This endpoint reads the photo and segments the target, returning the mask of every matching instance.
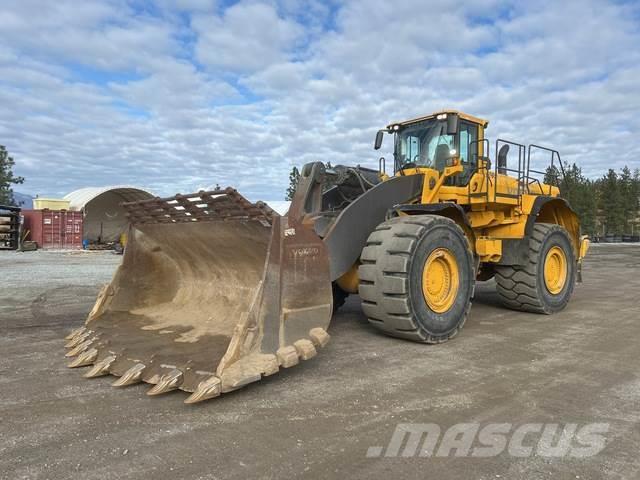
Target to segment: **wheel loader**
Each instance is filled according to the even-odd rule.
[[[363,312],[373,327],[393,337],[431,344],[446,342],[460,333],[469,314],[475,283],[495,278],[498,295],[507,308],[550,315],[563,309],[570,299],[589,243],[581,234],[578,217],[556,187],[540,181],[544,171],[531,169],[533,155],[543,153],[552,166],[563,167],[557,150],[495,139],[493,160],[485,133],[488,121],[452,109],[405,121],[392,123],[376,133],[374,148],[379,149],[387,136],[393,140],[393,171],[386,173],[386,160],[380,157],[378,170],[354,166],[326,167],[321,161],[304,165],[288,214],[280,216],[262,202],[251,203],[232,188],[124,203],[130,222],[125,255],[110,284],[103,288],[84,325],[66,337],[70,367],[87,367],[84,377],[117,376],[113,386],[122,387],[143,381],[152,384],[149,396],[180,389],[190,393],[184,403],[193,403],[219,396],[311,358],[330,340],[327,331],[332,315],[349,294],[359,294]]]

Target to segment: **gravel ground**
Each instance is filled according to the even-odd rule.
[[[384,337],[367,326],[355,297],[332,319],[332,341],[315,359],[239,391],[196,406],[185,406],[183,392],[173,392],[154,399],[144,395],[149,386],[137,385],[121,390],[109,387],[113,377],[85,380],[77,370],[66,369],[62,338],[70,329],[81,325],[101,285],[108,281],[122,257],[103,252],[0,252],[0,462],[0,478],[60,479],[159,478],[217,479],[275,478],[383,478],[498,479],[640,479],[640,348],[640,304],[640,247],[632,245],[595,245],[584,266],[585,283],[577,287],[568,309],[552,317],[512,312],[499,307],[493,281],[479,285],[468,322],[459,338],[439,346],[426,346]],[[595,422],[608,424],[604,449],[592,458],[550,457],[535,451],[533,456],[518,457],[506,452],[488,458],[454,457],[366,458],[370,447],[386,447],[399,423],[436,423],[443,430],[461,423],[480,424],[509,423],[515,426],[532,423],[587,424]],[[535,446],[537,436],[531,435],[526,443]]]

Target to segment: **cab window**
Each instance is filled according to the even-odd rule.
[[[450,150],[455,148],[455,137],[451,135],[446,135],[446,122],[430,120],[406,128],[399,134],[396,152],[398,164],[401,168],[405,168],[407,165],[434,168],[442,171],[449,155]]]
[[[477,126],[463,121],[460,125],[459,138],[459,150],[460,158],[463,163],[471,164],[475,165],[477,161],[476,155],[478,148],[477,140],[478,138],[478,130]]]

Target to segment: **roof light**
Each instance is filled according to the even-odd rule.
[[[447,118],[447,114],[445,113],[441,114],[440,114],[436,116],[436,119],[441,120],[443,120]]]
[[[394,125],[393,128],[394,132],[395,131],[399,130],[400,126],[398,125]]]

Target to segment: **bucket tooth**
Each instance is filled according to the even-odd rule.
[[[277,358],[279,363],[281,367],[288,368],[298,364],[299,362],[297,351],[295,347],[291,346],[286,346],[278,349],[276,353]]]
[[[65,338],[67,341],[72,339],[78,335],[82,334],[86,329],[87,328],[83,326],[75,329],[70,332]]]
[[[267,376],[273,375],[279,371],[279,361],[276,355],[269,355],[269,360],[265,364],[263,368],[262,375]]]
[[[296,350],[299,357],[303,360],[307,360],[314,357],[317,353],[316,349],[311,341],[306,339],[301,339],[294,342],[294,346]]]
[[[150,389],[147,393],[147,395],[157,395],[171,391],[177,389],[183,380],[183,373],[178,369],[174,369],[161,377],[156,385]]]
[[[92,332],[88,330],[87,330],[76,336],[70,340],[65,344],[65,348],[73,348],[83,342],[90,336]]]
[[[309,336],[314,344],[318,347],[323,347],[329,342],[330,336],[323,328],[314,328],[309,331]]]
[[[79,355],[71,362],[68,365],[69,368],[73,368],[85,366],[92,364],[97,358],[98,354],[98,350],[94,348],[83,352]]]
[[[205,380],[201,381],[196,389],[183,403],[192,404],[219,396],[221,393],[221,381],[217,376],[213,376]]]
[[[94,365],[84,376],[86,378],[92,378],[107,375],[109,372],[109,368],[113,363],[116,359],[116,355],[110,355],[101,360]]]
[[[146,367],[143,363],[137,363],[126,371],[119,379],[112,383],[112,386],[117,387],[121,387],[130,385],[141,381],[141,377],[143,372]]]
[[[64,355],[67,357],[71,357],[76,356],[84,351],[93,343],[93,339],[91,339],[83,342],[79,344],[70,350]]]

